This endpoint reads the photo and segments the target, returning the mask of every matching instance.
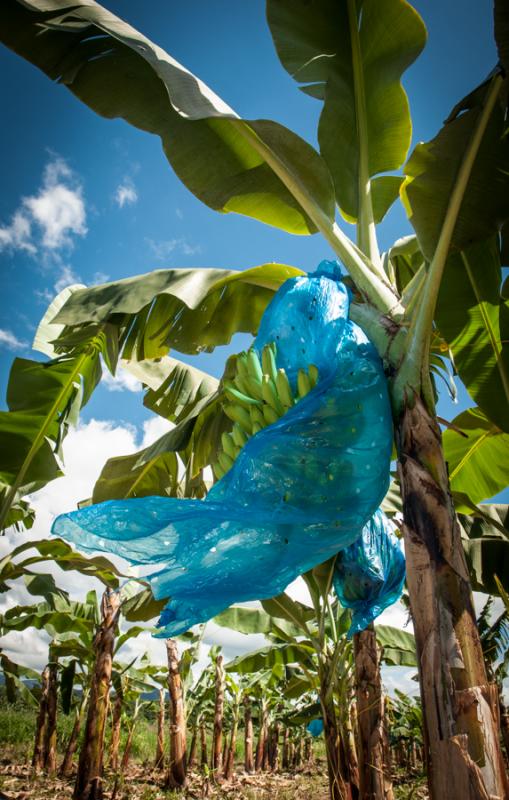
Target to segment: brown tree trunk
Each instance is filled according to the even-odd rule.
[[[191,742],[190,741],[189,755],[187,761],[187,769],[188,771],[194,767],[196,762],[197,742],[197,727],[195,724],[192,729]]]
[[[403,500],[405,549],[407,565],[407,577],[416,642],[428,757],[428,781],[432,800],[484,800],[508,797],[509,790],[500,748],[497,687],[488,682],[478,632],[469,578],[460,533],[451,498],[438,425],[419,398],[412,398],[413,407],[405,408],[396,430],[399,458],[398,466]]]
[[[253,727],[251,709],[251,702],[249,697],[245,696],[243,701],[244,705],[244,752],[245,756],[244,761],[244,765],[246,773],[251,773],[254,771],[253,752]]]
[[[134,721],[129,731],[123,754],[120,766],[120,773],[123,774],[125,773],[129,764],[130,757],[135,727]]]
[[[259,732],[256,751],[255,768],[257,772],[262,770],[263,764],[266,736],[267,738],[267,709],[264,700],[262,700],[260,706]]]
[[[166,643],[168,663],[168,683],[170,699],[170,761],[166,784],[167,788],[179,788],[186,786],[186,725],[182,684],[179,669],[179,658],[176,640],[168,639]]]
[[[499,689],[499,702],[501,725],[502,740],[504,745],[506,756],[507,763],[509,764],[509,714],[504,702],[503,701],[501,692]]]
[[[231,781],[234,775],[235,760],[236,752],[236,744],[238,725],[238,708],[234,708],[234,713],[228,750],[228,754],[224,772],[226,780]]]
[[[384,701],[381,680],[379,650],[377,646],[375,629],[372,622],[365,631],[354,634],[354,644],[357,702],[357,712],[359,747],[360,787],[362,800],[393,800],[392,784],[389,771],[384,760]]]
[[[34,748],[32,760],[32,771],[35,775],[42,770],[44,765],[44,753],[45,733],[47,722],[47,715],[48,693],[50,668],[48,664],[41,673],[41,693],[38,712],[36,720],[36,726],[34,742]]]
[[[200,739],[200,746],[201,752],[200,763],[203,770],[206,767],[208,763],[207,744],[207,740],[205,724],[202,720],[199,725]]]
[[[284,728],[283,741],[282,766],[283,770],[288,770],[290,763],[290,734],[289,729],[286,727]]]
[[[273,726],[272,726],[270,738],[269,763],[271,771],[277,771],[279,768],[279,741],[280,725],[279,721],[275,721]]]
[[[310,737],[306,737],[305,741],[304,750],[304,759],[306,764],[311,764],[313,759],[312,754],[312,741]]]
[[[215,779],[220,781],[222,773],[222,756],[223,758],[222,747],[223,713],[224,709],[224,680],[223,659],[223,655],[218,655],[216,661],[215,686],[215,707],[213,737],[213,758],[212,765]]]
[[[78,742],[87,704],[88,696],[88,691],[85,692],[80,704],[79,709],[76,710],[76,716],[72,731],[69,739],[63,761],[60,768],[59,775],[60,777],[65,778],[71,774],[74,754],[77,748]]]
[[[117,772],[119,768],[119,751],[121,731],[121,720],[123,701],[123,697],[120,688],[117,692],[113,706],[111,728],[111,738],[109,760],[109,767],[115,772]]]
[[[332,698],[324,696],[320,698],[324,725],[324,735],[328,773],[330,800],[351,800],[350,788],[345,779],[345,769],[340,732]],[[301,741],[299,737],[295,751],[294,766],[299,766],[301,761]],[[321,686],[325,690],[328,685],[328,681],[322,679]]]
[[[165,739],[164,735],[165,717],[165,690],[161,687],[159,690],[159,704],[157,720],[157,735],[156,754],[154,768],[160,770],[164,768],[164,755]]]
[[[102,620],[94,641],[95,661],[84,739],[81,749],[77,775],[73,796],[74,800],[103,800],[103,783],[104,736],[108,705],[115,634],[120,610],[119,593],[107,590],[103,595],[101,604]]]
[[[350,709],[344,713],[344,721],[343,725],[344,729],[343,740],[345,747],[345,781],[349,783],[352,800],[357,800],[360,796],[360,787],[359,764],[357,753],[357,748],[355,738],[354,728],[352,724],[352,714],[354,719],[354,724],[356,721],[356,713],[355,704],[350,698]]]
[[[57,698],[58,676],[58,665],[52,658],[49,665],[49,673],[47,697],[47,716],[44,734],[44,769],[51,775],[56,774],[57,764]]]

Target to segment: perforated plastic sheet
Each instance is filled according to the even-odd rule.
[[[378,510],[364,527],[358,540],[339,552],[335,565],[334,588],[342,605],[354,611],[348,636],[363,630],[386,608],[398,600],[401,595],[405,576],[405,561],[400,542],[393,532],[394,526],[382,511]]]
[[[319,371],[319,381],[313,390],[279,420],[250,438],[231,469],[202,501],[154,497],[107,502],[59,516],[52,532],[75,543],[80,549],[117,553],[136,564],[156,564],[160,568],[149,577],[155,598],[170,598],[160,620],[160,637],[179,634],[194,624],[208,619],[233,603],[270,597],[280,593],[296,576],[327,559],[354,541],[377,508],[387,491],[392,440],[391,412],[381,361],[362,330],[348,319],[349,296],[335,263],[323,262],[315,274],[288,280],[278,291],[265,311],[254,346],[260,351],[271,340],[277,343],[277,366],[285,369],[294,383],[298,369],[315,363]]]

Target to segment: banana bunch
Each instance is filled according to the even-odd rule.
[[[257,354],[253,349],[239,354],[236,361],[236,373],[232,381],[224,383],[224,392],[226,399],[224,411],[234,424],[231,432],[222,434],[221,442],[222,450],[218,455],[218,461],[211,465],[218,480],[229,470],[249,438],[284,415],[288,410],[313,389],[318,380],[318,368],[314,365],[309,365],[308,370],[300,369],[297,378],[297,395],[295,396],[284,369],[278,369],[276,363],[276,345],[272,342],[263,348],[261,362]]]

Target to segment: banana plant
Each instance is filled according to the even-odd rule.
[[[267,1],[267,18],[279,59],[301,89],[317,100],[319,152],[289,130],[272,121],[242,119],[210,89],[147,38],[104,8],[87,0],[5,0],[1,12],[0,39],[104,117],[118,117],[161,138],[166,157],[182,181],[199,199],[217,211],[238,212],[293,234],[320,233],[349,274],[355,298],[351,314],[371,338],[385,362],[389,378],[402,493],[409,588],[419,660],[432,798],[476,798],[507,793],[494,714],[482,691],[487,684],[468,575],[449,486],[479,503],[507,486],[509,370],[506,303],[500,292],[501,261],[507,245],[497,235],[509,216],[508,185],[509,150],[505,133],[507,53],[507,6],[495,0],[495,37],[501,62],[490,76],[456,105],[433,141],[418,144],[408,160],[412,120],[400,77],[425,46],[426,32],[422,20],[406,0]],[[154,273],[107,286],[74,291],[51,322],[64,345],[97,326],[114,325],[122,356],[134,362],[166,355],[169,348],[192,353],[225,341],[237,330],[254,331],[271,292],[295,271],[273,264],[257,274],[205,271]],[[4,518],[33,481],[52,479],[56,468],[50,458],[40,473],[31,465],[50,423],[37,420],[36,408],[20,465],[11,458],[4,470]],[[450,355],[477,408],[461,413],[442,439],[435,409],[434,374]],[[200,472],[204,449],[211,460],[212,410],[199,416],[199,403],[158,448],[173,453],[190,445],[200,453],[191,469]],[[416,233],[416,240],[380,255],[375,228],[399,195]],[[21,409],[17,400],[3,421],[3,437],[19,430]],[[476,718],[466,712],[465,693],[483,710]],[[356,241],[347,236],[335,215],[355,225]],[[458,750],[457,735],[466,736],[466,748]],[[447,471],[444,447],[452,454]],[[137,467],[149,465],[154,450]],[[44,408],[38,417],[49,419]]]
[[[278,667],[291,672],[285,690],[287,698],[297,698],[311,691],[319,700],[319,710],[323,719],[330,792],[333,800],[350,796],[351,792],[360,790],[356,751],[349,709],[353,701],[355,668],[352,642],[346,636],[352,615],[338,603],[331,594],[334,563],[333,559],[304,575],[313,606],[306,606],[285,593],[269,600],[262,600],[262,609],[232,607],[215,618],[215,622],[244,633],[261,632],[271,641],[270,645],[258,651],[240,656],[225,666],[227,671],[245,674]],[[381,638],[388,650],[387,662],[416,666],[415,647],[410,634],[383,626]]]

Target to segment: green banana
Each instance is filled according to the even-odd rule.
[[[283,415],[284,411],[283,405],[278,396],[276,386],[273,380],[266,374],[264,374],[262,382],[262,389],[263,399],[266,404],[273,408],[273,409],[278,415],[278,417]]]
[[[235,423],[232,429],[231,435],[234,442],[237,447],[241,448],[245,445],[248,440],[248,436],[244,432],[238,423]]]
[[[311,386],[310,378],[305,370],[299,368],[297,379],[297,386],[299,398],[303,398],[304,396],[308,394],[312,387]]]
[[[256,424],[265,427],[266,423],[261,409],[254,407],[250,409],[250,416],[252,424]]]
[[[225,384],[224,390],[227,397],[234,402],[240,403],[243,406],[247,408],[254,405],[259,405],[259,401],[248,395],[246,395],[239,391],[231,384]]]
[[[276,412],[274,408],[269,405],[264,405],[262,411],[264,417],[267,424],[272,424],[280,419],[281,415]]]
[[[279,398],[286,409],[291,408],[295,402],[290,384],[288,378],[284,369],[280,369],[277,371],[276,382],[276,387]]]
[[[218,460],[220,465],[222,469],[226,472],[233,466],[234,460],[228,455],[224,452],[220,452],[218,455]]]
[[[257,380],[261,382],[262,378],[262,369],[257,353],[251,348],[247,353],[247,362],[248,374],[252,376]]]
[[[248,412],[245,407],[231,404],[232,405],[224,405],[224,413],[234,422],[238,423],[244,432],[249,436],[251,435],[251,420]]]
[[[230,433],[223,432],[221,437],[221,441],[222,447],[225,453],[233,460],[235,460],[238,454],[239,450],[232,437]]]
[[[230,468],[249,439],[268,425],[274,424],[290,408],[313,389],[320,377],[316,365],[310,364],[307,370],[299,369],[297,377],[297,392],[295,396],[285,370],[277,368],[275,342],[264,346],[261,355],[261,361],[254,349],[238,354],[235,365],[236,373],[232,380],[224,384],[224,392],[228,402],[224,403],[224,412],[234,423],[230,433],[224,432],[221,437],[222,450],[218,455],[218,459],[212,466],[216,478],[220,479]],[[332,479],[328,475],[325,481]]]
[[[262,365],[264,374],[267,374],[275,383],[277,376],[277,368],[275,354],[275,345],[274,343],[265,345],[262,352]]]
[[[263,401],[262,385],[262,381],[259,381],[250,374],[246,380],[251,396],[258,400]]]
[[[212,468],[215,475],[218,480],[222,478],[224,476],[225,472],[219,463],[220,462],[215,462],[212,464]]]
[[[318,369],[314,364],[310,364],[308,367],[308,373],[311,385],[311,388],[315,388],[313,387],[318,383],[319,373]]]

